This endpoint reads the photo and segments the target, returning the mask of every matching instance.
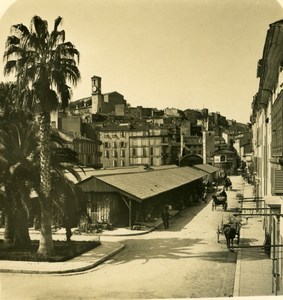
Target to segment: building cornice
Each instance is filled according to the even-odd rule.
[[[274,23],[270,24],[270,28],[267,32],[263,53],[263,56],[258,65],[258,76],[260,77],[260,81],[258,93],[258,104],[263,108],[267,107],[270,99],[276,87],[277,86],[280,66],[283,60],[283,53],[282,49],[283,45],[283,19]]]

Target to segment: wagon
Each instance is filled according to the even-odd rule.
[[[217,206],[222,206],[223,210],[226,211],[228,206],[227,201],[227,197],[219,195],[218,196],[217,194],[212,196],[212,210],[216,210]]]
[[[225,228],[229,227],[233,227],[235,230],[235,236],[230,238],[234,239],[235,237],[236,241],[236,242],[239,246],[240,239],[241,221],[242,220],[236,219],[230,219],[226,222],[228,223],[223,223],[223,218],[222,221],[220,225],[218,225],[217,230],[217,241],[219,244],[220,240],[220,236],[221,234],[224,235]],[[227,241],[227,237],[225,235],[225,237]]]

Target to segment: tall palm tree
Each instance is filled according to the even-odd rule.
[[[50,112],[58,109],[58,105],[61,101],[61,108],[63,109],[67,106],[71,96],[71,89],[69,83],[75,85],[80,78],[80,73],[77,67],[77,63],[79,60],[79,52],[71,42],[65,42],[65,30],[58,30],[59,25],[62,23],[62,18],[58,17],[54,23],[54,28],[50,34],[48,30],[48,22],[35,15],[31,21],[30,30],[23,24],[13,25],[11,29],[12,33],[7,39],[6,44],[6,50],[4,54],[5,65],[4,70],[5,76],[15,72],[19,89],[19,95],[18,99],[21,105],[27,105],[36,111],[39,128],[40,164],[40,192],[41,222],[41,232],[40,245],[38,250],[38,254],[46,258],[54,253],[54,248],[51,231],[51,203],[50,196],[51,186],[50,163]]]

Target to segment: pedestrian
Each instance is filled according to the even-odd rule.
[[[205,203],[207,203],[207,187],[205,187],[202,194],[202,201]]]
[[[227,199],[227,194],[225,190],[225,188],[224,186],[219,194],[219,196],[223,197]]]
[[[169,227],[169,213],[167,207],[164,207],[162,212],[161,216],[164,226],[165,229],[168,229]]]

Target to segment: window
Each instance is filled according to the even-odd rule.
[[[142,151],[143,156],[147,156],[147,153],[146,148],[143,148]]]
[[[134,156],[138,155],[137,154],[136,148],[133,148],[132,151],[132,155]]]
[[[226,160],[226,156],[225,155],[221,155],[220,157],[220,161],[223,162],[227,161]]]
[[[110,143],[109,142],[105,142],[104,145],[105,148],[110,148]]]
[[[125,150],[122,149],[120,153],[121,157],[125,157]]]
[[[113,157],[117,157],[117,151],[115,150],[113,150]]]
[[[104,151],[104,156],[107,158],[109,158],[109,151],[107,150]]]
[[[154,148],[152,146],[150,149],[150,155],[154,155]]]
[[[116,142],[112,142],[112,147],[115,148],[116,148]]]
[[[120,145],[121,148],[126,148],[126,143],[125,142],[121,142]]]
[[[123,160],[121,160],[121,167],[124,167],[125,165],[125,161]]]
[[[117,167],[117,161],[115,160],[113,160],[112,165],[113,167]]]

